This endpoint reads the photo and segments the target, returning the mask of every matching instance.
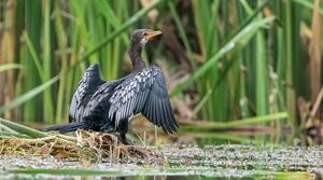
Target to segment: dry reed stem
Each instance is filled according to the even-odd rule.
[[[51,155],[59,159],[73,159],[77,158],[81,161],[87,161],[91,162],[96,161],[121,161],[136,158],[145,159],[155,155],[152,150],[146,147],[134,146],[126,146],[119,142],[117,137],[111,134],[97,132],[93,132],[82,130],[78,130],[75,137],[57,134],[54,134],[46,137],[33,139],[19,138],[10,138],[0,139],[0,154],[5,155],[5,154],[18,155],[37,155],[44,156]]]

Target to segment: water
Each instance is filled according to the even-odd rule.
[[[232,179],[246,178],[251,179],[321,179],[323,171],[323,146],[307,147],[296,147],[288,146],[284,147],[274,146],[234,145],[221,145],[200,147],[187,145],[181,146],[178,145],[174,146],[167,145],[159,149],[154,149],[158,155],[145,160],[138,158],[128,158],[122,162],[106,160],[89,164],[77,161],[68,161],[58,160],[52,157],[12,156],[7,155],[0,157],[0,173],[2,178],[43,179],[72,179],[79,177],[87,176],[87,179],[101,179],[104,177],[126,177],[126,179],[159,179],[165,177],[168,179],[212,179],[216,178],[221,179],[225,178]]]

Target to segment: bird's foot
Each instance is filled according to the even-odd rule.
[[[113,133],[115,130],[113,126],[112,127],[110,123],[106,123],[108,124],[103,125],[100,129],[101,132],[108,133]]]
[[[129,143],[127,139],[125,134],[117,134],[118,140],[120,142],[125,145],[131,145],[133,144]]]

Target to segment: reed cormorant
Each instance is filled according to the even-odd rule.
[[[130,48],[127,50],[133,66],[132,72],[126,76],[120,79],[112,81],[102,81],[99,76],[98,65],[94,65],[87,69],[84,74],[74,95],[71,103],[69,116],[70,124],[61,125],[49,127],[45,130],[57,130],[63,133],[73,131],[80,128],[82,129],[98,131],[111,133],[117,131],[122,142],[127,145],[126,135],[128,128],[128,124],[129,120],[132,115],[140,113],[153,123],[163,129],[167,133],[174,133],[178,127],[172,110],[168,95],[164,76],[160,68],[154,64],[147,67],[141,57],[141,50],[147,43],[155,37],[160,35],[162,31],[155,31],[148,29],[137,29],[132,33],[130,41]]]

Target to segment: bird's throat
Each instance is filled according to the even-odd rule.
[[[141,54],[142,48],[140,44],[134,44],[129,48],[128,53],[133,66],[133,71],[143,70],[141,69],[143,69],[145,65],[141,57]]]

